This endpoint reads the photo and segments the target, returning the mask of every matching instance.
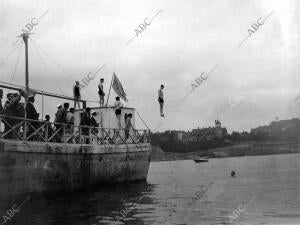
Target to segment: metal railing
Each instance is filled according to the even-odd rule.
[[[32,120],[23,118],[0,115],[0,138],[27,141],[34,141],[50,143],[62,143],[77,144],[100,145],[109,145],[132,144],[150,143],[150,130],[122,129],[115,129],[99,127],[85,126],[76,126],[69,124],[56,123],[48,121]]]

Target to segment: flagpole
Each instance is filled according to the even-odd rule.
[[[111,81],[108,95],[106,105],[107,108],[107,106],[110,94],[112,83],[113,79],[113,75]]]

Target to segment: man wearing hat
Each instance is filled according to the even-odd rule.
[[[26,105],[26,118],[34,120],[38,120],[39,116],[39,112],[38,114],[35,108],[33,102],[34,104],[35,100],[34,96],[29,96],[28,99],[28,103]]]
[[[97,112],[93,111],[92,113],[91,122],[91,126],[96,128],[99,127],[99,123],[96,122],[98,121],[94,118],[97,116]],[[97,129],[93,129],[93,132],[97,134],[98,132],[98,130]]]
[[[66,121],[67,119],[68,128],[71,133],[73,133],[74,129],[74,108],[70,108],[69,112],[67,112],[67,116]]]
[[[32,95],[28,97],[28,101],[25,108],[26,114],[26,118],[29,119],[34,120],[38,120],[39,116],[39,114],[36,110],[33,103],[35,102],[35,99],[33,95]],[[28,136],[29,136],[34,132],[34,128],[32,127],[33,125],[36,129],[38,126],[38,122],[28,121],[32,126],[28,125],[29,129]]]
[[[81,120],[81,126],[91,126],[91,118],[90,113],[91,109],[88,107],[84,110],[86,111],[82,113]],[[82,135],[88,136],[89,134],[89,128],[87,127],[83,127],[82,130]],[[88,137],[86,140],[86,144],[89,144],[90,143]]]
[[[59,123],[60,124],[55,124],[56,130],[60,129],[60,132],[59,130],[58,134],[61,138],[63,135],[63,130],[59,128],[63,127],[62,126],[61,124],[67,124],[67,114],[69,106],[69,103],[64,103],[64,107],[58,110],[56,114],[55,123]],[[59,140],[58,140],[59,142],[61,141]]]
[[[57,117],[58,113],[62,107],[62,104],[58,104],[57,107],[57,112],[55,114],[55,118],[54,122],[58,121],[57,120]]]
[[[53,135],[53,130],[50,120],[50,115],[46,115],[45,118],[44,124],[45,124],[44,128],[44,132],[43,134],[44,138],[48,139],[49,138]],[[53,141],[51,140],[50,140],[51,142]]]
[[[58,104],[57,107],[58,110],[62,108],[62,104]]]
[[[3,120],[4,126],[4,133],[6,133],[10,130],[12,125],[14,122],[14,118],[9,118],[13,116],[14,116],[14,112],[13,107],[11,103],[13,98],[13,94],[12,93],[8,93],[6,96],[7,101],[6,99],[1,115],[2,114],[8,117]],[[4,136],[6,137],[4,138],[10,139],[14,138],[13,137],[14,132],[10,132]]]
[[[58,110],[56,114],[55,123],[62,123],[66,124],[67,122],[66,117],[67,119],[67,112],[69,107],[69,103],[64,103],[64,107],[62,108],[63,107],[59,107],[62,105],[58,105]]]

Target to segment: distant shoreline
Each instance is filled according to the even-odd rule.
[[[281,154],[300,153],[300,142],[250,142],[252,143],[247,143],[232,145],[234,146],[221,147],[193,152],[180,153],[174,152],[165,152],[161,147],[157,146],[152,146],[151,161],[155,162],[156,161],[171,161],[178,160],[193,159],[198,156],[208,156],[211,158],[221,158],[230,157],[249,156],[266,155],[277,154]]]

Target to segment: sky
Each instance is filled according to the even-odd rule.
[[[98,101],[97,86],[101,77],[105,79],[104,88],[107,96],[113,71],[122,83],[129,100],[125,105],[136,108],[148,127],[156,131],[175,130],[189,130],[199,127],[214,126],[214,122],[217,118],[230,131],[242,131],[268,124],[276,118],[280,120],[300,117],[299,38],[300,7],[296,0],[271,0],[265,1],[251,0],[247,1],[241,0],[122,0],[50,1],[0,0],[0,81],[21,85],[25,82],[24,45],[18,38],[25,26],[33,20],[34,24],[29,42],[29,75],[31,88],[72,96],[72,88],[76,80],[82,82],[89,72],[94,73],[103,65],[105,65],[82,91],[82,98],[92,101]],[[53,119],[57,104],[63,100],[46,97],[37,96],[35,105],[40,113],[44,109],[43,114],[50,114]],[[165,85],[164,93],[165,103],[164,109],[166,117],[160,117],[157,93],[161,84]],[[193,90],[192,86],[202,73],[208,73],[213,70],[203,82]],[[152,23],[137,35],[135,31],[145,20]],[[255,31],[251,25],[264,20],[263,24]],[[143,124],[136,115],[137,128],[146,128]],[[108,103],[112,104],[116,95],[112,90]],[[97,103],[89,102],[88,106],[97,107]],[[37,24],[35,18],[41,17]]]

